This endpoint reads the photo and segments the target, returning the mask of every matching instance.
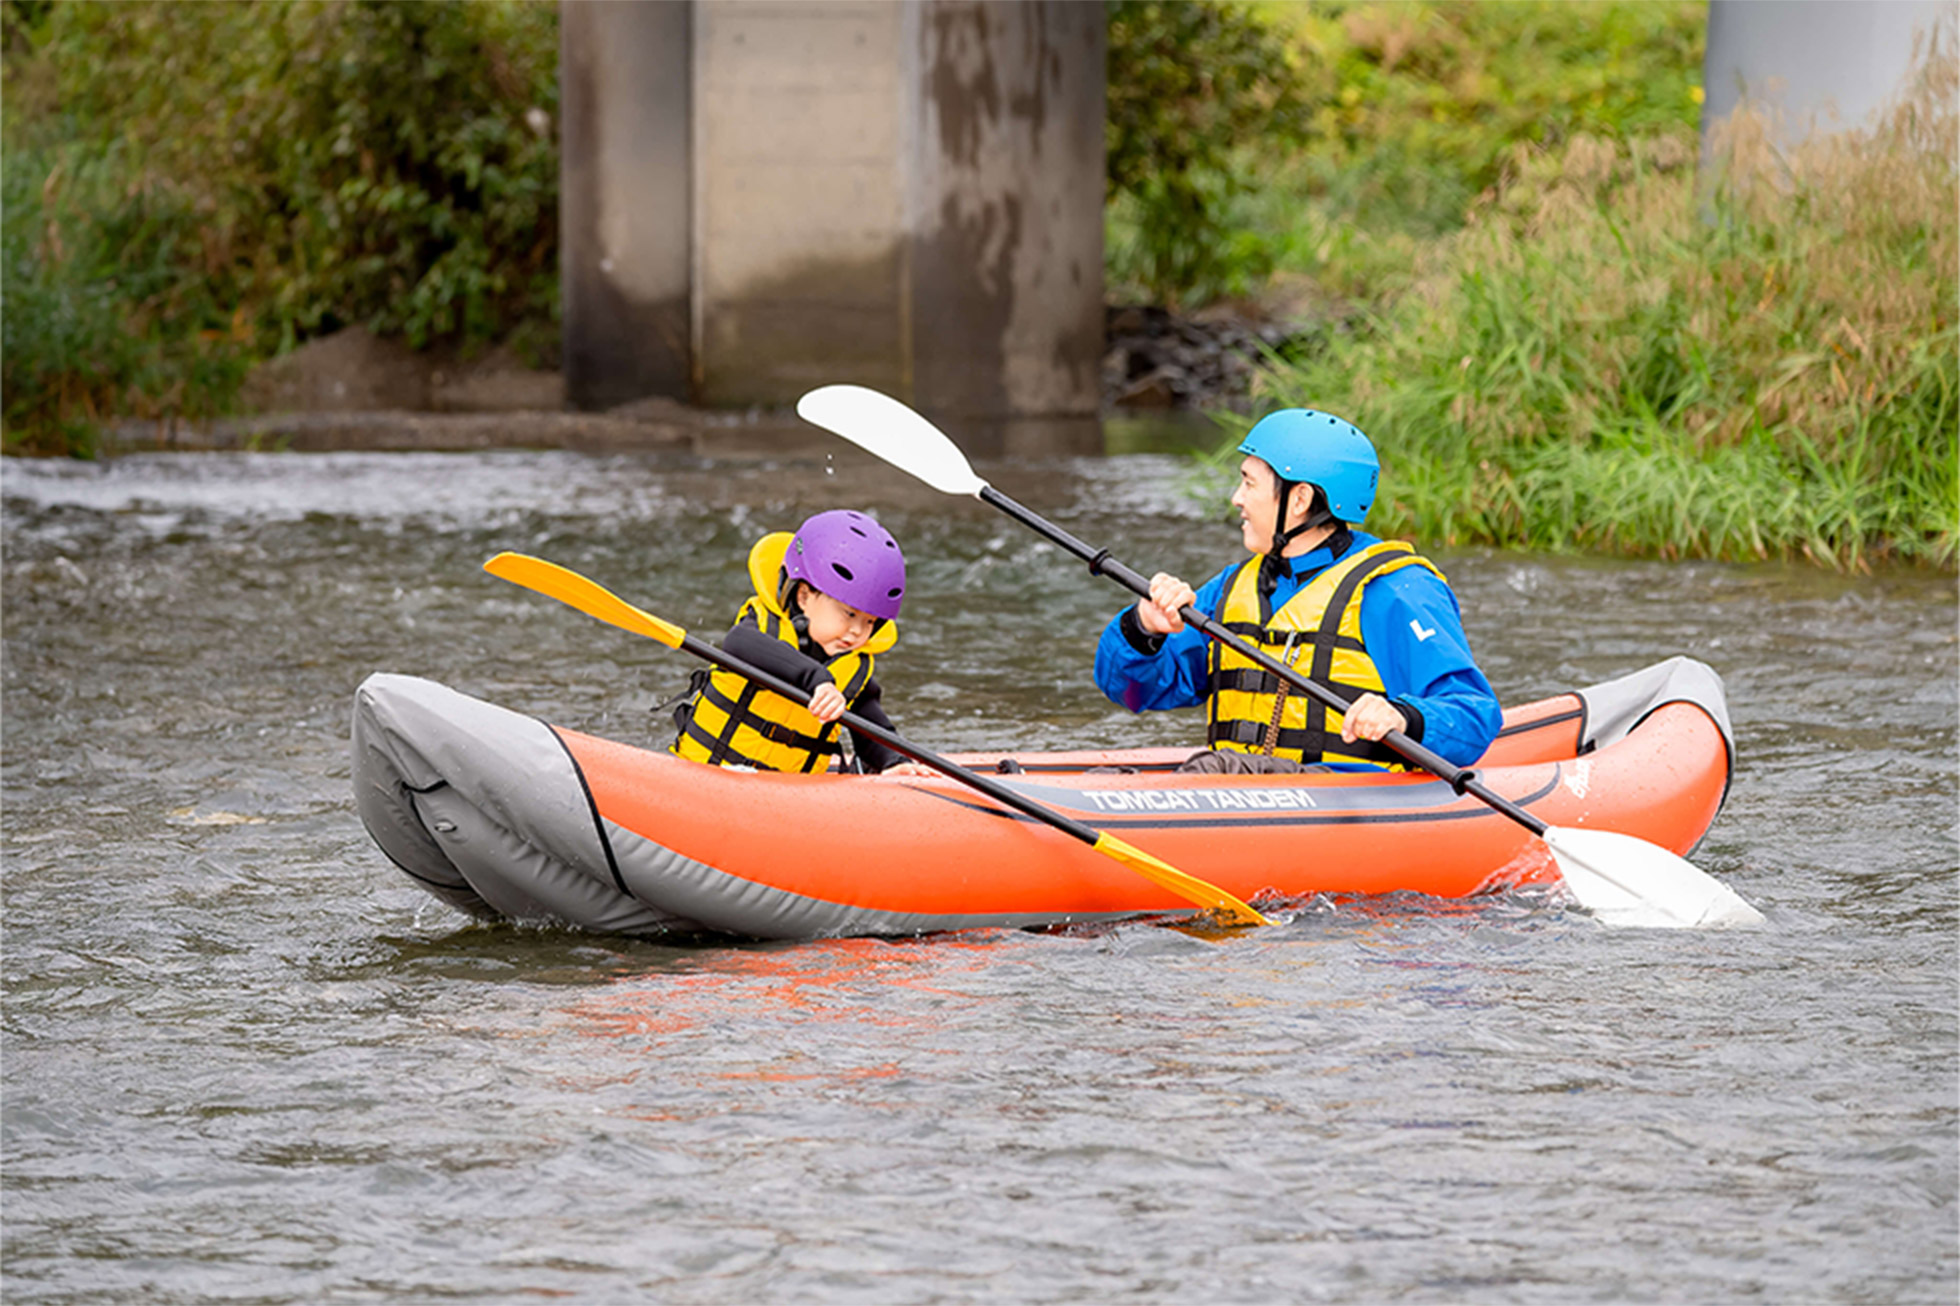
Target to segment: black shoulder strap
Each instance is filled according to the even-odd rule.
[[[1343,640],[1338,635],[1348,608],[1363,585],[1376,571],[1404,557],[1404,550],[1385,550],[1357,564],[1343,577],[1330,597],[1316,629],[1309,677],[1322,685],[1330,683],[1336,651],[1343,647],[1354,648],[1355,642]],[[1317,698],[1309,701],[1305,727],[1308,732],[1323,739],[1328,735],[1327,709]],[[1343,744],[1344,750],[1354,746]]]

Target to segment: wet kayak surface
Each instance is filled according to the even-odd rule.
[[[1904,570],[1850,578],[1802,568],[1441,552],[1475,649],[1506,703],[1519,703],[1688,653],[1725,676],[1740,756],[1729,803],[1695,857],[1769,917],[1746,933],[1608,931],[1547,893],[1474,901],[1332,898],[1290,904],[1277,926],[1209,939],[1146,921],[1071,933],[979,931],[916,939],[692,946],[469,922],[412,886],[370,843],[353,812],[345,737],[353,687],[376,669],[424,676],[568,727],[658,748],[672,728],[651,710],[686,684],[690,661],[482,574],[483,559],[510,548],[563,562],[656,614],[717,639],[742,598],[752,540],[830,506],[873,509],[908,551],[911,596],[880,678],[900,730],[937,750],[1195,744],[1195,712],[1134,718],[1099,697],[1088,675],[1096,637],[1125,595],[997,513],[845,454],[772,460],[550,453],[135,456],[99,465],[4,462],[3,1052],[0,1285],[8,1301],[668,1300],[685,1302],[1951,1300],[1960,1264],[1956,598],[1952,577]],[[989,481],[1136,567],[1203,579],[1234,556],[1236,527],[1186,494],[1187,465],[1144,453],[1096,460],[980,464]]]

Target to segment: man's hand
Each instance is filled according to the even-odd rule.
[[[1404,714],[1379,694],[1367,693],[1357,699],[1343,716],[1342,739],[1350,743],[1360,740],[1378,741],[1393,730],[1406,732],[1409,724]]]
[[[1136,608],[1138,624],[1146,632],[1155,636],[1169,635],[1185,629],[1181,609],[1195,602],[1195,594],[1186,583],[1165,573],[1158,573],[1150,580],[1150,597],[1139,600]]]

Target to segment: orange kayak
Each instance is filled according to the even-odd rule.
[[[715,933],[770,939],[912,934],[974,927],[1033,926],[1190,910],[1190,904],[1077,841],[949,778],[755,773],[723,769],[557,727],[410,676],[372,675],[357,692],[353,737],[356,801],[374,841],[416,884],[475,916],[554,921],[601,931]],[[1546,846],[1513,821],[1425,774],[1319,773],[1263,777],[1177,775],[1189,748],[955,756],[1036,802],[1118,837],[1244,900],[1263,904],[1321,894],[1414,892],[1452,899],[1558,878]],[[1625,678],[1507,710],[1501,735],[1476,770],[1485,785],[1551,825],[1628,833],[1686,856],[1718,814],[1731,776],[1733,747],[1720,680],[1707,666],[1680,657]]]

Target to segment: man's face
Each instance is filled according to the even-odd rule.
[[[1240,466],[1240,482],[1230,501],[1240,514],[1243,544],[1249,553],[1260,554],[1269,550],[1276,522],[1278,478],[1268,464],[1256,456],[1246,455]],[[1295,524],[1294,513],[1289,513],[1288,528]],[[1293,507],[1298,508],[1300,496],[1295,494]]]

